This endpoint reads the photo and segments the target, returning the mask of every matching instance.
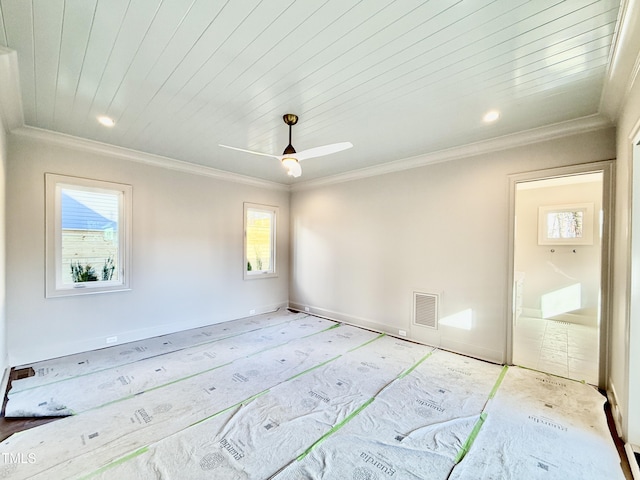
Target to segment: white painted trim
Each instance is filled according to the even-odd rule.
[[[46,298],[60,297],[126,291],[131,289],[132,227],[132,221],[133,187],[130,185],[50,173],[45,173],[45,211],[46,233],[45,258]],[[62,201],[60,195],[62,187],[74,189],[97,191],[119,196],[118,223],[118,254],[115,260],[118,267],[117,281],[99,282],[86,282],[80,285],[84,288],[75,288],[64,283],[62,279]],[[100,275],[100,265],[96,265],[96,272]]]
[[[628,174],[628,208],[626,223],[626,230],[628,238],[627,253],[627,268],[625,334],[626,341],[625,364],[625,376],[627,383],[627,401],[624,421],[626,440],[632,442],[639,442],[640,436],[640,411],[637,406],[638,396],[638,390],[633,388],[634,383],[633,379],[639,358],[638,351],[631,349],[638,337],[639,339],[637,315],[640,310],[640,297],[635,290],[640,282],[640,266],[634,256],[640,249],[640,189],[637,188],[640,183],[640,172],[638,168],[638,162],[640,155],[640,119],[638,119],[631,130],[626,142],[627,155],[630,160]]]
[[[514,313],[513,304],[515,248],[515,210],[516,188],[517,184],[526,181],[555,178],[585,173],[601,171],[603,175],[602,185],[603,189],[602,207],[605,212],[601,250],[601,316],[602,322],[600,328],[600,351],[599,386],[604,389],[609,379],[609,344],[611,313],[612,265],[613,216],[615,211],[613,192],[615,181],[615,167],[613,159],[583,164],[579,164],[509,175],[509,203],[507,287],[506,310],[507,326],[506,331],[507,337],[505,353],[507,363],[513,364],[513,345]]]
[[[624,432],[622,426],[622,415],[619,404],[617,395],[616,390],[611,380],[609,380],[608,387],[606,391],[606,395],[611,407],[611,414],[613,419],[617,434],[619,437],[624,438],[623,434]]]
[[[295,302],[289,302],[289,308],[302,312],[313,314],[332,320],[382,333],[390,334],[392,335],[397,334],[397,328],[391,328],[387,325],[371,321],[365,318],[338,312],[323,308],[305,305]]]
[[[385,163],[378,165],[344,173],[292,184],[283,184],[238,174],[179,160],[60,133],[28,126],[21,126],[11,130],[12,134],[37,140],[72,149],[104,155],[197,175],[205,176],[227,181],[280,191],[297,191],[351,181],[421,167],[426,165],[444,162],[508,149],[593,131],[614,126],[606,116],[595,114],[586,117],[507,135],[483,141]]]
[[[599,112],[615,121],[618,117],[621,109],[626,101],[640,70],[640,51],[637,46],[640,35],[640,0],[622,0],[617,21],[606,75],[600,101]],[[632,69],[628,65],[633,65]]]
[[[624,447],[626,452],[632,474],[634,480],[640,480],[640,469],[636,460],[634,453],[637,447],[636,448],[627,442]],[[640,449],[636,451],[640,451]]]
[[[294,184],[291,187],[291,191],[298,191],[371,177],[421,167],[426,165],[444,162],[508,149],[593,131],[613,126],[608,118],[599,114],[595,114],[574,120],[564,122],[499,137],[492,139],[421,155],[331,176]]]
[[[245,202],[244,201],[243,214],[243,280],[255,280],[269,278],[274,278],[279,276],[278,266],[277,237],[278,223],[280,219],[279,207],[275,206]],[[270,269],[266,271],[264,270],[253,273],[249,273],[248,266],[249,259],[247,255],[247,240],[248,230],[247,223],[249,210],[256,210],[267,213],[271,215],[272,223],[270,234],[270,244],[271,248],[270,255]]]
[[[234,173],[224,171],[205,166],[126,148],[60,133],[28,126],[22,126],[11,131],[13,135],[29,138],[72,149],[96,154],[109,156],[186,173],[214,178],[220,180],[244,184],[262,188],[285,191],[289,189],[288,185],[281,184]]]
[[[5,130],[9,132],[24,125],[24,120],[21,90],[19,79],[17,52],[0,46],[0,115],[3,121]]]
[[[310,306],[296,302],[289,302],[289,308],[298,311],[306,313],[314,314],[318,316],[350,325],[389,335],[398,338],[444,350],[484,360],[492,363],[496,363],[495,358],[501,357],[502,352],[475,346],[468,344],[454,341],[450,339],[441,340],[438,345],[416,339],[411,336],[400,336],[398,332],[398,328],[372,321],[365,318],[326,309],[318,307]],[[470,348],[473,350],[469,353]]]

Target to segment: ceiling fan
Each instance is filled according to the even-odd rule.
[[[300,176],[302,172],[299,162],[308,159],[327,155],[345,150],[354,146],[349,142],[344,142],[326,145],[297,152],[292,145],[292,126],[296,124],[298,120],[298,116],[294,114],[285,114],[283,117],[284,122],[289,126],[289,143],[281,155],[275,155],[219,144],[219,146],[230,149],[253,154],[279,159],[289,175],[295,178]]]

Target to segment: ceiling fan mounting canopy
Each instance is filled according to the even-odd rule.
[[[282,155],[280,156],[219,144],[219,146],[230,149],[252,154],[276,158],[281,161],[281,163],[287,171],[288,175],[295,178],[300,176],[302,171],[299,162],[303,160],[322,156],[342,151],[354,146],[349,142],[345,142],[321,146],[308,149],[298,153],[292,145],[292,126],[298,122],[298,116],[294,114],[283,114],[283,120],[289,127],[289,142]]]
[[[296,124],[298,120],[298,116],[294,114],[287,114],[283,115],[283,117],[284,122],[288,125],[291,126]]]

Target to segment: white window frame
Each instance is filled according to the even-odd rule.
[[[278,207],[245,202],[243,211],[244,215],[243,220],[244,229],[243,240],[243,279],[248,280],[278,277],[277,264],[277,224],[279,211]],[[255,210],[268,213],[272,215],[271,243],[271,260],[270,269],[265,271],[248,271],[247,266],[249,260],[247,256],[247,220],[249,210]]]
[[[45,275],[46,279],[46,298],[130,290],[131,229],[132,207],[132,186],[129,185],[55,174],[45,173],[46,203],[45,207],[46,259]],[[65,284],[62,279],[62,221],[61,192],[62,188],[68,188],[80,190],[100,192],[101,191],[118,192],[123,200],[119,202],[118,223],[118,248],[119,256],[117,263],[119,270],[117,280],[110,281],[88,282],[73,284]]]

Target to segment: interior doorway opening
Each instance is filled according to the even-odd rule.
[[[595,165],[570,167],[514,176],[511,185],[511,279],[512,283],[510,335],[510,350],[506,353],[510,363],[599,386],[605,385],[607,362],[607,340],[609,271],[608,262],[609,256],[611,163],[604,162]]]

